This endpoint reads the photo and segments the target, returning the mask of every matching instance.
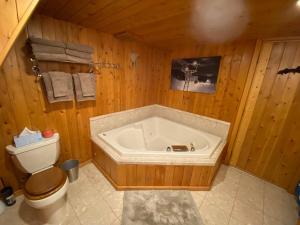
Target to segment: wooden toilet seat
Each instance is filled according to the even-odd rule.
[[[53,194],[59,190],[65,184],[67,177],[65,173],[59,168],[55,167],[52,167],[48,169],[32,175],[27,181],[24,188],[24,193],[27,198],[31,200],[39,200],[47,197]]]

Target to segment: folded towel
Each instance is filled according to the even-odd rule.
[[[51,103],[67,101],[72,101],[74,97],[73,89],[72,78],[73,77],[69,76],[69,79],[71,79],[68,83],[68,92],[66,96],[56,98],[55,96],[54,98],[54,93],[52,84],[50,76],[48,72],[44,72],[46,73],[42,73],[42,75],[45,87],[48,100]]]
[[[75,50],[67,49],[66,50],[66,54],[68,55],[77,57],[85,59],[92,60],[92,53],[83,52]]]
[[[95,96],[96,94],[96,84],[95,75],[92,73],[78,73],[78,77],[79,76],[82,93],[83,96],[86,97]]]
[[[50,53],[61,54],[65,54],[65,48],[61,47],[53,46],[38,44],[33,43],[32,45],[31,43],[32,48],[32,52],[35,54],[36,53],[45,53],[52,54]]]
[[[74,83],[76,95],[76,98],[77,102],[85,101],[96,100],[96,96],[94,95],[95,96],[90,96],[84,97],[82,93],[81,84],[80,79],[78,74],[74,74],[72,75],[73,77]]]
[[[62,97],[67,96],[68,92],[68,82],[70,82],[70,74],[68,74],[63,72],[53,71],[48,73],[50,77],[53,89],[54,95],[54,97]]]
[[[85,59],[73,56],[67,55],[67,62],[74,63],[87,64],[91,64],[93,63],[92,59]]]
[[[66,48],[66,44],[62,42],[58,41],[43,39],[34,37],[30,37],[29,39],[31,43],[33,43],[38,44],[51,46],[58,47]]]
[[[89,53],[93,53],[93,48],[89,46],[80,44],[71,43],[67,43],[66,46],[67,49],[79,51]]]
[[[37,60],[44,61],[48,61],[65,62],[71,63],[88,64],[92,64],[93,62],[92,60],[86,59],[81,58],[64,54],[46,53],[35,53],[34,55]]]
[[[46,61],[50,61],[65,62],[69,62],[68,56],[65,54],[46,53],[34,53],[34,55],[37,60]]]

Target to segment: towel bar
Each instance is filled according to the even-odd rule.
[[[104,62],[97,62],[95,63],[89,64],[90,70],[90,72],[93,72],[94,67],[95,68],[97,69],[97,66],[100,66],[100,68],[107,68],[116,69],[120,69],[120,64],[116,64]],[[38,64],[38,60],[36,58],[32,57],[31,56],[30,60],[32,64],[32,70],[35,76],[39,77],[38,78],[42,77],[42,74],[40,68]]]

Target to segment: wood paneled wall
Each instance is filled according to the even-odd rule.
[[[156,103],[157,86],[154,85],[163,70],[162,63],[164,55],[160,50],[154,49],[138,43],[121,41],[108,34],[99,33],[93,29],[89,29],[65,22],[46,17],[35,15],[28,24],[26,30],[18,39],[0,71],[0,118],[1,122],[0,133],[0,176],[17,189],[18,183],[14,173],[14,169],[8,156],[5,152],[5,146],[11,144],[13,135],[17,134],[26,126],[31,129],[41,129],[51,128],[60,133],[61,154],[60,161],[71,158],[76,158],[83,162],[91,158],[91,146],[89,138],[89,117]],[[112,69],[100,69],[97,73],[97,102],[84,102],[80,103],[72,102],[49,104],[43,93],[42,81],[33,76],[25,46],[25,42],[28,34],[48,39],[86,44],[95,48],[94,61],[99,62],[118,63],[122,67],[118,70]],[[84,66],[50,62],[40,64],[42,71],[57,70],[76,72],[89,70]],[[132,66],[129,54],[133,51],[139,54],[136,68]]]
[[[15,41],[26,24],[37,5],[40,0],[7,0],[0,2],[1,13],[0,28],[0,66],[2,65],[7,55],[14,44]]]
[[[300,110],[300,77],[299,73],[294,74],[290,73],[286,75],[278,75],[277,72],[282,69],[296,67],[300,65],[300,41],[293,40],[289,41],[265,41],[262,47],[254,75],[254,78],[239,130],[232,153],[231,164],[235,165],[258,176],[270,181],[293,192],[296,184],[300,179],[300,124],[299,120]]]
[[[236,115],[247,78],[248,73],[255,47],[255,41],[249,41],[245,42],[240,42],[218,45],[203,45],[177,48],[166,55],[164,72],[160,78],[159,83],[159,102],[160,104],[199,114],[227,121],[233,124],[235,121]],[[200,56],[222,56],[221,65],[220,67],[216,93],[210,94],[187,92],[172,90],[170,87],[171,61],[172,59],[181,58],[187,58],[198,57]]]

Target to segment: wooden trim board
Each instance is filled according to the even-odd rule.
[[[232,131],[230,140],[226,156],[225,162],[228,164],[230,160],[232,155],[233,149],[238,132],[240,128],[241,120],[242,122],[244,112],[249,94],[252,82],[253,82],[255,71],[259,58],[262,46],[262,42],[261,40],[257,40],[250,67],[248,73],[247,79],[243,92],[242,97],[240,102]]]
[[[93,143],[92,142],[93,156],[93,161],[92,161],[114,187],[118,190],[134,190],[153,189],[196,190],[210,190],[212,182],[223,158],[224,154],[220,156],[215,166],[184,165],[166,165],[144,164],[120,164],[115,161],[103,151],[100,147]]]
[[[19,21],[12,34],[9,38],[7,42],[2,50],[0,54],[0,67],[1,67],[8,54],[10,50],[13,46],[16,40],[21,32],[25,26],[31,15],[35,9],[39,2],[39,0],[32,0],[30,4],[22,17]]]
[[[230,161],[230,165],[236,166],[241,150],[241,147],[246,135],[253,113],[254,109],[258,96],[260,88],[262,84],[265,72],[267,68],[267,63],[269,59],[271,53],[272,47],[272,42],[264,42],[262,45],[260,54],[257,65],[259,65],[255,69],[253,80],[250,89],[245,105],[245,109],[243,111],[242,118],[240,122],[238,131],[231,150],[232,154]]]

